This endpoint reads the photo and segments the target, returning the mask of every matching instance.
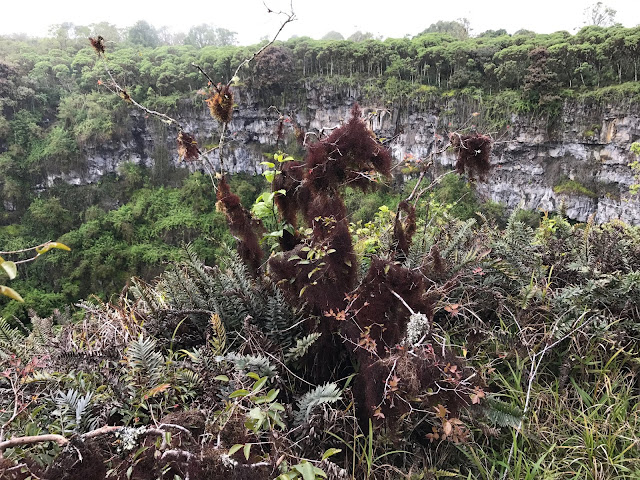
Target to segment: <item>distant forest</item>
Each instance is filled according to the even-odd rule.
[[[503,30],[486,32],[476,37],[469,37],[463,24],[441,21],[414,38],[376,40],[369,34],[353,34],[350,40],[314,40],[303,36],[276,43],[239,74],[239,88],[251,88],[267,106],[302,99],[311,84],[336,89],[356,89],[363,99],[395,106],[417,104],[464,95],[484,105],[483,113],[498,123],[514,113],[541,112],[557,115],[565,98],[577,97],[594,101],[632,100],[640,97],[638,71],[640,64],[640,28],[587,26],[574,35],[564,31],[544,35],[522,30],[511,36]],[[235,46],[235,33],[203,24],[184,35],[169,35],[143,21],[124,31],[105,23],[82,28],[67,23],[53,28],[51,38],[0,37],[0,198],[22,208],[21,183],[37,184],[44,170],[72,170],[83,145],[96,145],[123,136],[129,129],[128,107],[101,84],[106,76],[103,64],[97,60],[87,37],[103,35],[107,50],[106,59],[115,76],[131,97],[151,108],[169,112],[186,103],[203,106],[204,79],[193,63],[200,65],[214,81],[228,82],[240,62],[255,52],[255,46]],[[325,37],[340,38],[335,31]]]
[[[154,151],[155,166],[150,172],[132,164],[122,165],[116,175],[107,176],[97,185],[75,187],[64,184],[46,185],[47,174],[82,170],[86,149],[131,137],[130,106],[104,87],[107,75],[87,38],[103,35],[106,46],[106,59],[115,77],[134,99],[161,112],[202,108],[206,81],[192,63],[200,65],[214,81],[228,82],[240,62],[256,51],[256,46],[236,46],[234,32],[203,25],[182,36],[172,36],[141,21],[126,32],[104,23],[85,28],[63,23],[52,30],[50,38],[0,37],[0,206],[0,242],[8,249],[18,249],[61,237],[75,249],[72,254],[47,256],[25,271],[15,284],[25,295],[26,305],[13,304],[3,315],[24,315],[28,307],[42,314],[94,292],[102,296],[118,291],[132,274],[153,278],[168,261],[175,261],[180,243],[195,241],[198,254],[206,261],[218,256],[228,238],[222,217],[215,209],[207,180],[194,175],[185,181],[186,173],[170,165],[168,149]],[[360,33],[343,40],[333,31],[322,40],[298,37],[271,46],[249,67],[239,72],[238,89],[252,89],[254,99],[267,105],[306,101],[306,90],[314,85],[339,91],[353,89],[366,100],[396,108],[464,97],[481,105],[482,120],[509,122],[512,112],[557,115],[565,99],[576,98],[593,102],[640,99],[640,85],[637,81],[640,58],[640,28],[586,26],[575,35],[565,32],[541,35],[525,30],[509,36],[503,29],[469,37],[463,24],[441,21],[414,38],[379,40]],[[246,205],[250,205],[264,186],[257,179],[236,179]]]

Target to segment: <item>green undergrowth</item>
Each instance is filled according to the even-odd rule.
[[[596,198],[599,196],[594,192],[576,180],[567,179],[560,182],[553,187],[554,193],[562,195],[579,195],[586,196],[592,198]]]
[[[461,220],[452,214],[469,186],[453,176],[419,203],[416,232],[408,256],[389,265],[426,272],[430,279],[429,295],[436,295],[429,329],[415,316],[380,381],[385,387],[384,412],[363,420],[359,376],[363,365],[342,355],[324,356],[315,346],[343,345],[344,337],[317,329],[329,316],[348,326],[358,311],[329,312],[321,317],[311,315],[266,278],[253,276],[234,253],[225,247],[205,263],[196,254],[214,246],[194,244],[173,258],[169,269],[149,282],[133,279],[128,290],[106,302],[96,299],[81,304],[77,312],[62,311],[44,319],[33,315],[31,332],[0,321],[0,386],[5,436],[50,433],[80,436],[105,424],[124,429],[81,454],[116,478],[185,478],[186,471],[217,480],[249,468],[255,479],[302,478],[311,470],[315,478],[424,479],[449,478],[472,479],[635,479],[640,473],[640,392],[637,385],[637,336],[640,332],[640,230],[617,222],[602,225],[570,223],[560,216],[544,216],[534,221],[520,211],[503,218],[472,214]],[[68,243],[104,228],[113,239],[131,224],[131,235],[181,235],[199,221],[213,229],[213,217],[199,217],[176,206],[186,187],[195,200],[194,187],[208,178],[196,175],[175,192],[162,188],[141,190],[123,207],[101,215],[65,237]],[[367,288],[364,274],[375,259],[390,249],[398,195],[381,190],[359,203],[354,192],[346,194],[359,270],[358,288]],[[37,460],[29,467],[35,476],[58,471],[75,452],[52,443],[6,449],[8,461]],[[403,365],[405,352],[438,357],[449,351],[437,370],[444,376],[418,397],[403,397],[416,379]],[[14,398],[33,398],[20,416],[12,417]],[[154,421],[161,441],[145,443],[142,439]],[[464,388],[472,374],[477,387],[449,396],[447,387]],[[135,224],[141,210],[156,221],[144,226]],[[332,367],[318,379],[318,360]],[[152,215],[161,202],[172,215]],[[184,450],[183,461],[170,460],[174,450]],[[74,257],[51,256],[54,266]],[[234,467],[219,455],[227,455],[239,464]],[[422,341],[408,331],[412,328],[422,332]],[[143,245],[136,253],[143,256],[150,246]],[[328,334],[336,343],[319,343]],[[368,347],[350,344],[347,351]],[[82,445],[96,445],[87,437]]]
[[[57,190],[58,196],[37,198],[30,205],[21,223],[0,227],[0,242],[6,250],[17,250],[49,240],[58,240],[72,248],[65,256],[53,253],[25,266],[24,271],[12,284],[20,290],[25,301],[21,304],[0,299],[0,313],[7,319],[17,318],[27,323],[29,309],[44,316],[86,297],[95,296],[105,300],[118,293],[133,275],[149,280],[183,257],[182,248],[188,244],[204,259],[213,263],[231,240],[223,215],[216,211],[211,179],[207,175],[196,173],[187,177],[179,187],[151,186],[144,174],[134,169],[126,173],[115,183],[106,181],[101,188],[85,187],[85,193],[71,189]],[[251,205],[262,185],[261,178],[240,175],[231,180],[246,205]],[[119,201],[124,201],[124,205],[113,208]],[[83,209],[87,204],[96,203]]]

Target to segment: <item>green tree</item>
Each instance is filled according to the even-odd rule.
[[[102,22],[95,23],[88,25],[91,29],[91,36],[96,37],[99,35],[106,39],[109,45],[113,45],[123,40],[122,30],[115,25],[104,21]]]
[[[357,42],[362,42],[366,40],[374,39],[375,35],[374,34],[370,32],[366,32],[356,31],[347,38],[348,41]]]
[[[469,38],[469,23],[467,19],[460,19],[457,21],[442,21],[442,20],[432,24],[420,33],[417,35],[420,36],[429,33],[443,33],[448,34],[457,39],[462,40]]]
[[[335,31],[330,31],[321,38],[321,40],[340,40],[338,41],[344,40],[344,36],[339,32]]]
[[[184,40],[184,44],[192,45],[198,48],[202,48],[208,46],[212,46],[219,47],[233,45],[237,44],[236,37],[236,33],[223,28],[218,28],[208,24],[201,24],[191,28],[186,36]]]
[[[133,44],[141,46],[155,48],[160,44],[157,31],[154,27],[144,20],[140,20],[127,30],[127,40]]]
[[[614,24],[617,11],[600,1],[591,5],[584,10],[584,21],[585,25],[590,25],[606,27],[610,26]]]
[[[529,101],[540,106],[549,106],[557,102],[560,98],[557,94],[558,89],[557,74],[550,69],[549,51],[544,47],[539,47],[529,51],[529,56],[531,63],[524,78],[524,89],[525,93],[528,97]]]

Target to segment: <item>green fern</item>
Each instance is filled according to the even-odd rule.
[[[452,253],[456,251],[473,236],[473,230],[472,230],[476,223],[475,219],[471,218],[459,225],[451,238],[445,247],[441,249],[443,258],[448,258]]]
[[[23,352],[26,339],[25,335],[18,329],[10,326],[8,322],[4,318],[0,317],[0,358],[4,359],[8,358],[12,355],[19,355]]]
[[[52,414],[60,418],[63,426],[63,431],[65,425],[75,431],[79,431],[95,428],[98,422],[98,418],[92,418],[89,414],[93,394],[90,392],[83,396],[76,389],[70,389],[65,393],[59,390],[54,400],[56,407]]]
[[[334,383],[329,383],[318,386],[313,390],[303,395],[298,402],[299,409],[294,415],[294,423],[297,425],[301,425],[307,422],[314,408],[320,405],[330,403],[335,403],[341,399],[341,389]]]
[[[315,332],[303,337],[303,338],[298,339],[294,347],[290,347],[288,351],[285,356],[285,361],[292,362],[301,358],[307,353],[309,349],[322,334]]]
[[[261,355],[243,355],[236,353],[230,353],[224,358],[228,361],[234,364],[235,368],[246,373],[254,372],[261,377],[265,377],[274,378],[277,374],[276,367],[271,364],[267,358]]]
[[[136,340],[132,340],[127,347],[125,355],[126,355],[128,365],[131,370],[131,377],[137,379],[141,384],[149,386],[154,385],[162,378],[164,371],[164,357],[160,353],[156,351],[156,341],[151,338],[144,338],[141,334]]]
[[[429,471],[436,479],[439,478],[456,478],[461,477],[459,473],[443,470],[436,469],[434,470],[429,470]]]
[[[490,423],[502,427],[507,427],[516,428],[521,424],[523,417],[522,412],[519,408],[502,401],[494,397],[487,397],[485,404],[485,414]]]

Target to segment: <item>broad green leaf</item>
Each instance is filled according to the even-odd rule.
[[[214,377],[214,380],[216,380],[224,382],[229,382],[229,377],[225,375],[219,375]]]
[[[321,469],[317,467],[313,466],[316,477],[318,477],[327,478],[327,474]]]
[[[264,161],[259,163],[262,165],[266,165],[267,167],[271,169],[275,168],[275,164],[272,162],[268,162]]]
[[[322,460],[324,460],[342,451],[341,449],[333,448],[328,448],[324,453],[322,457]]]
[[[270,409],[276,411],[285,411],[285,409],[283,405],[277,402],[275,402],[270,405]]]
[[[313,467],[310,463],[306,461],[302,461],[301,463],[292,467],[296,470],[301,474],[304,480],[315,480],[316,475]]]
[[[272,389],[267,393],[266,398],[266,399],[268,402],[272,402],[275,400],[279,393],[279,389]]]
[[[259,380],[255,382],[253,386],[253,390],[254,392],[258,391],[264,386],[268,379],[266,376],[259,379]]]
[[[273,238],[279,238],[283,237],[284,231],[285,230],[280,230],[272,232],[263,234],[264,237]]]
[[[297,472],[286,472],[288,473],[284,473],[278,476],[275,480],[295,480],[298,476]]]
[[[36,249],[36,253],[41,254],[43,254],[52,249],[59,249],[68,251],[72,250],[67,246],[61,243],[57,242],[48,242],[41,247],[37,247]]]
[[[230,456],[231,456],[242,448],[243,448],[244,444],[235,444],[229,449],[228,454]]]
[[[240,389],[233,392],[229,395],[229,398],[234,398],[247,396],[249,393],[249,391],[245,389]]]
[[[254,372],[251,372],[247,373],[247,376],[252,379],[258,381],[256,380],[260,380],[260,376],[256,373]]]
[[[247,443],[244,447],[244,455],[246,460],[248,461],[250,455],[251,445],[252,445],[251,443]]]
[[[263,174],[268,182],[271,183],[272,183],[275,177],[276,172],[272,170],[267,170],[269,171],[265,171]]]
[[[15,263],[11,261],[1,261],[0,265],[5,271],[9,277],[9,279],[13,279],[16,277],[17,273],[17,268]]]
[[[14,290],[12,288],[4,286],[5,285],[0,285],[0,294],[4,295],[8,297],[16,300],[20,302],[24,302],[23,298]]]

